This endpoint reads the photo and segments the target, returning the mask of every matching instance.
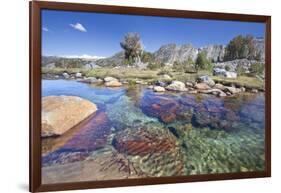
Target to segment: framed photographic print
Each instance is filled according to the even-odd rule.
[[[267,16],[160,9],[82,4],[32,1],[30,5],[30,192],[124,186],[247,178],[270,177],[271,171],[271,17]]]

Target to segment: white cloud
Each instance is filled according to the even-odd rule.
[[[48,32],[50,30],[46,27],[42,27],[42,30],[46,32]]]
[[[76,58],[91,59],[101,59],[106,57],[98,56],[93,56],[85,54],[81,55],[62,55],[58,57],[69,58]]]
[[[79,23],[75,23],[77,24],[70,24],[71,27],[79,31],[83,32],[87,32],[86,28],[81,24]]]

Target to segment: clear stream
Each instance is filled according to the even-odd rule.
[[[150,150],[143,148],[143,152],[137,151],[134,155],[132,147],[126,147],[118,145],[116,141],[112,142],[112,138],[123,130],[144,127],[157,132],[161,130],[172,135],[179,147],[182,156],[184,168],[184,175],[215,173],[258,171],[264,170],[264,141],[265,131],[264,108],[265,104],[264,93],[253,94],[247,93],[230,97],[220,98],[210,95],[167,92],[162,94],[156,93],[144,86],[138,85],[131,87],[109,88],[91,85],[78,82],[74,80],[42,80],[42,93],[43,97],[53,95],[65,95],[78,96],[88,100],[94,103],[98,106],[98,115],[106,115],[106,124],[103,124],[100,132],[96,132],[85,135],[79,135],[79,129],[77,132],[79,137],[71,137],[67,139],[65,145],[44,154],[43,157],[43,167],[62,164],[58,155],[62,152],[71,151],[92,152],[101,150],[102,146],[93,145],[92,141],[99,137],[102,143],[102,137],[109,138],[103,140],[110,141],[109,145],[123,153],[130,152],[132,157],[136,156],[140,157]],[[165,173],[155,170],[147,170],[143,169],[143,172],[147,171],[149,176],[175,175],[175,173]],[[45,143],[47,139],[43,139],[43,149],[52,144],[52,141]],[[107,127],[110,127],[108,135],[103,134]],[[146,167],[156,167],[151,163]],[[120,138],[127,134],[125,131]],[[129,138],[133,136],[127,132]],[[71,161],[80,161],[78,158]],[[137,143],[142,139],[137,138]],[[134,139],[138,137],[133,135]],[[145,162],[141,161],[140,165]],[[85,154],[85,158],[89,154]]]

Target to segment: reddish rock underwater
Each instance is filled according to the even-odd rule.
[[[55,183],[134,178],[170,176],[250,171],[262,171],[264,167],[264,94],[249,94],[220,98],[211,95],[168,92],[159,94],[140,86],[132,88],[121,87],[112,89],[92,86],[74,81],[51,80],[43,82],[43,95],[76,95],[97,104],[99,110],[94,114],[59,137],[42,138],[42,183]]]

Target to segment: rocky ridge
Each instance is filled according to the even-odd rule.
[[[174,62],[182,62],[186,61],[190,59],[194,62],[200,52],[206,52],[207,58],[213,62],[218,66],[230,65],[233,69],[237,67],[237,64],[248,65],[255,61],[245,59],[232,61],[224,61],[225,45],[216,44],[212,44],[197,48],[190,44],[185,44],[179,45],[172,43],[163,45],[156,51],[152,53],[153,60],[167,65],[173,65]],[[89,69],[100,67],[111,66],[115,67],[122,66],[127,66],[124,63],[124,51],[120,51],[112,56],[105,58],[92,60],[76,59],[71,59],[67,58],[73,65],[77,65],[84,68]],[[57,66],[57,62],[65,58],[53,56],[42,56],[42,67],[52,68]],[[261,61],[263,62],[265,58],[265,43],[264,38],[254,38],[254,45],[261,56]],[[143,64],[145,68],[147,66]]]

